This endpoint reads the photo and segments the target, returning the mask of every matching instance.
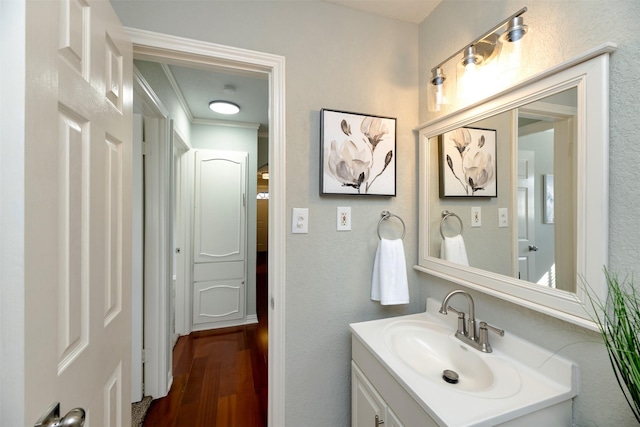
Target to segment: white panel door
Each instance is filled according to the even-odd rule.
[[[132,47],[109,2],[84,0],[26,2],[27,31],[26,66],[25,237],[25,417],[31,426],[52,403],[60,401],[62,415],[76,406],[87,410],[87,426],[130,426],[131,293],[131,219]]]
[[[535,181],[534,152],[530,151],[518,150],[518,159],[517,175],[518,183],[517,191],[518,223],[517,225],[519,278],[527,281],[533,280],[535,273],[535,252],[537,249],[535,246]]]
[[[193,317],[194,329],[205,329],[221,323],[244,318],[245,314],[247,240],[246,235],[247,224],[246,214],[247,174],[248,153],[244,152],[209,151],[202,150],[196,152],[194,240],[194,258]]]

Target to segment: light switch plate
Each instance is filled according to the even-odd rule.
[[[508,221],[508,208],[499,208],[498,211],[498,224],[499,228],[503,228],[508,227],[509,222]]]
[[[337,207],[337,231],[351,231],[351,207]]]
[[[292,219],[292,233],[299,234],[304,234],[308,233],[308,223],[309,215],[308,208],[293,208]]]
[[[472,207],[471,210],[471,226],[474,227],[481,227],[481,208],[479,207]]]

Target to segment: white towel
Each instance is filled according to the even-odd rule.
[[[373,272],[371,294],[371,299],[375,301],[380,301],[381,305],[405,304],[409,303],[409,296],[405,257],[402,239],[391,240],[381,239],[379,243],[375,257]]]
[[[453,237],[445,237],[441,244],[441,259],[453,262],[459,264],[467,266],[469,265],[467,255],[465,244],[462,235],[458,235]]]

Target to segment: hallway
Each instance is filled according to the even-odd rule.
[[[173,382],[170,392],[166,397],[153,401],[144,422],[144,427],[179,427],[183,426],[232,427],[264,427],[267,422],[267,367],[268,345],[267,298],[267,253],[259,253],[256,272],[258,324],[195,332],[179,338],[173,352]]]

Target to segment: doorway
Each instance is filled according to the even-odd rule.
[[[269,345],[268,368],[269,398],[268,419],[269,425],[284,425],[284,291],[285,253],[284,249],[286,216],[285,211],[285,159],[284,116],[284,58],[278,56],[228,47],[133,29],[127,30],[134,46],[134,58],[215,70],[223,69],[268,75],[270,97],[269,102],[269,163],[271,167],[269,178],[269,204],[268,283],[267,295],[268,303],[268,337]],[[157,325],[149,325],[161,329],[160,325],[166,325],[167,312],[159,314],[166,318]],[[159,290],[168,296],[169,288]],[[163,352],[163,348],[145,350]]]

